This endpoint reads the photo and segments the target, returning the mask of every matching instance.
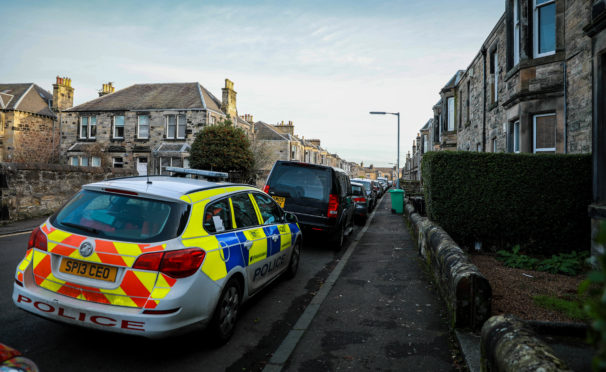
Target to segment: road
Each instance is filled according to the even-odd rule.
[[[237,328],[233,337],[227,344],[219,348],[213,347],[204,331],[161,340],[150,340],[138,337],[100,332],[52,322],[17,309],[11,299],[15,268],[24,255],[30,233],[16,235],[0,237],[0,308],[2,312],[0,319],[0,341],[17,349],[36,362],[41,371],[114,371],[118,370],[141,371],[241,371],[260,370],[275,351],[346,249],[351,240],[346,240],[345,248],[338,252],[328,249],[317,240],[307,239],[303,248],[301,263],[296,277],[291,280],[278,280],[246,304],[242,310]],[[360,227],[356,227],[351,236],[355,235]]]

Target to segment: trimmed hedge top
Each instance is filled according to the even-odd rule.
[[[446,152],[429,152],[423,156],[422,167],[427,213],[429,218],[441,225],[459,244],[470,246],[477,241],[500,249],[509,248],[519,244],[524,252],[549,255],[553,253],[588,250],[590,246],[590,220],[586,211],[591,201],[591,154],[574,155],[520,154],[464,152]]]

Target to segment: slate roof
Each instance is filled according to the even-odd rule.
[[[161,143],[154,152],[155,153],[162,156],[179,156],[190,151],[191,146],[186,143]]]
[[[442,89],[442,91],[444,91],[453,88],[458,84],[461,79],[461,78],[465,71],[463,70],[458,70],[449,81]]]
[[[76,112],[89,111],[155,110],[172,109],[197,109],[199,110],[208,108],[220,112],[220,102],[206,89],[196,82],[190,83],[170,83],[148,84],[136,84],[77,106],[67,110]]]
[[[420,129],[421,131],[425,130],[429,130],[430,129],[433,122],[433,119],[429,119],[427,123]]]
[[[254,123],[254,127],[257,134],[257,138],[263,140],[289,140],[286,136],[280,133],[276,130],[270,125],[261,121],[257,121],[259,122]]]
[[[50,107],[52,100],[52,94],[37,85],[33,83],[20,83],[16,84],[0,84],[0,108],[7,110],[15,110],[56,118],[55,114]]]

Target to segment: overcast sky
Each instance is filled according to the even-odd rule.
[[[457,70],[467,68],[504,10],[504,0],[356,0],[176,1],[0,1],[0,23],[3,31],[0,40],[0,83],[33,82],[50,91],[57,75],[71,77],[76,105],[96,98],[102,84],[111,81],[118,90],[137,83],[199,82],[220,99],[225,77],[234,81],[239,115],[252,114],[254,118],[271,124],[293,120],[297,134],[306,138],[320,138],[322,147],[350,161],[384,167],[397,161],[397,121],[395,116],[370,116],[369,111],[401,112],[400,166],[419,130],[432,115],[432,107],[439,99],[439,92]]]

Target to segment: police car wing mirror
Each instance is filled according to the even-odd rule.
[[[289,212],[285,212],[285,221],[288,223],[298,223],[298,219],[297,219],[296,215],[293,214]]]

